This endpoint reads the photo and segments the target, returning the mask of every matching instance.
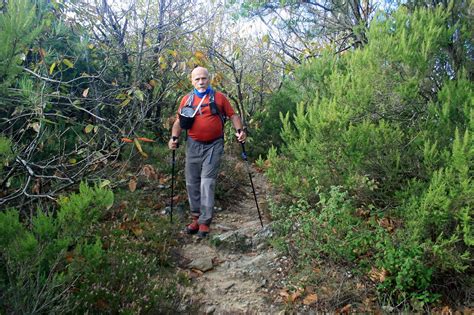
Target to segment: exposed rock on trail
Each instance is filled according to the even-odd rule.
[[[192,236],[186,236],[186,244],[181,248],[182,268],[187,271],[192,282],[190,286],[186,288],[185,299],[182,310],[195,309],[202,314],[230,314],[277,313],[282,310],[285,306],[275,304],[270,294],[272,277],[280,268],[278,264],[278,254],[274,249],[268,246],[267,240],[272,234],[271,228],[268,221],[264,219],[264,228],[261,227],[250,185],[245,188],[246,192],[230,207],[216,214],[209,238],[201,241]],[[263,175],[253,172],[253,177],[259,203],[261,209],[266,200],[267,186]]]

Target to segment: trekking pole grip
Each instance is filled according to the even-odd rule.
[[[245,148],[244,142],[240,142],[242,149],[242,157],[246,162],[247,160],[247,156]],[[240,134],[242,131],[242,129],[237,129],[237,133]]]
[[[172,136],[172,140],[175,141],[179,138],[175,136]],[[177,142],[177,144],[176,148],[179,148],[179,142]]]

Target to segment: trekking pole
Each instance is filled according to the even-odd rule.
[[[179,146],[178,144],[175,150],[174,148],[172,151],[172,178],[171,187],[170,206],[170,222],[173,223],[173,205],[174,187],[174,181],[175,165],[176,161],[175,158],[175,154],[176,150]],[[178,138],[174,136],[172,137],[173,141],[174,141]]]
[[[263,229],[263,223],[259,207],[257,200],[257,198],[253,182],[250,170],[250,168],[246,152],[244,143],[242,142],[241,141],[242,153],[242,157],[243,159],[246,163],[248,173],[252,189],[256,205],[261,226]],[[238,132],[240,135],[241,130],[239,128]]]

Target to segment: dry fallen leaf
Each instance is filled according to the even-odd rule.
[[[286,299],[287,300],[289,296],[289,294],[287,290],[288,289],[282,289],[281,291],[280,289],[279,295]]]
[[[308,294],[303,300],[303,304],[306,305],[311,305],[317,302],[318,301],[318,297],[317,294]]]
[[[384,217],[384,218],[377,220],[378,224],[382,227],[387,231],[390,232],[394,231],[395,227],[395,224],[393,220],[389,218]]]
[[[377,282],[382,282],[386,279],[387,273],[387,271],[383,268],[380,270],[377,269],[373,267],[369,273],[369,277],[372,281]]]
[[[343,307],[340,311],[340,313],[346,314],[350,313],[350,311],[352,307],[352,305],[351,304],[347,304],[347,305]]]
[[[68,263],[72,263],[74,259],[74,256],[72,252],[67,252],[66,255],[66,262]]]
[[[144,137],[138,137],[137,140],[145,142],[154,142],[154,140]]]
[[[449,306],[445,306],[441,311],[441,314],[444,315],[452,315],[453,313],[453,312],[450,308]]]
[[[147,164],[143,166],[139,174],[144,176],[149,180],[156,180],[158,176],[155,169],[152,165],[148,164]]]
[[[170,177],[160,177],[159,179],[159,183],[163,185],[167,183],[170,179]]]
[[[128,138],[124,138],[126,137],[122,138],[121,137],[121,141],[127,143],[131,143],[134,141]]]
[[[132,193],[133,192],[135,191],[137,186],[137,182],[135,178],[131,178],[128,184],[129,189]]]
[[[301,296],[304,291],[302,288],[298,288],[295,292],[290,295],[288,299],[289,302],[293,302]]]
[[[32,189],[32,192],[35,194],[40,194],[41,186],[41,179],[39,178],[35,180],[35,183]]]
[[[191,268],[191,272],[193,272],[199,275],[203,275],[205,273],[203,271],[193,268]]]
[[[131,228],[132,232],[136,235],[134,236],[139,236],[143,234],[143,229],[141,229],[141,228],[137,226],[134,226]]]

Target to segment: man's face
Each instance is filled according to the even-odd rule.
[[[192,75],[192,85],[201,93],[206,91],[206,90],[209,85],[209,76],[208,71],[204,68],[197,68],[193,70]]]

